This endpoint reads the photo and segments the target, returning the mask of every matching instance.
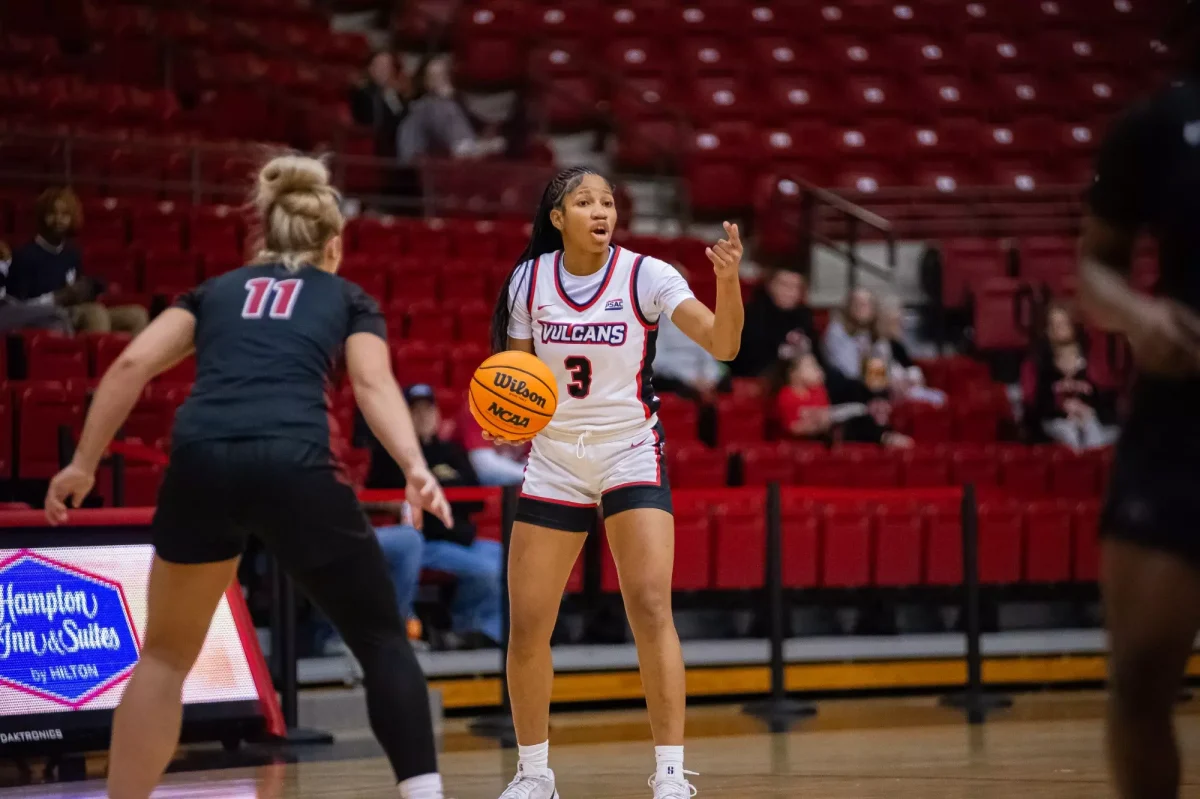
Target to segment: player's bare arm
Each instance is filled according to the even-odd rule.
[[[693,298],[680,303],[671,317],[673,323],[686,335],[719,360],[732,361],[739,353],[744,317],[739,272],[743,249],[737,224],[724,222],[726,237],[705,250],[706,255],[712,263],[717,280],[715,310],[710,310],[701,302]]]

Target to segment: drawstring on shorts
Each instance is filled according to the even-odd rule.
[[[576,441],[576,455],[578,459],[584,459],[586,455],[585,440],[589,433],[587,430],[581,432]]]

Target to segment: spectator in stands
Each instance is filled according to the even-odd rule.
[[[70,286],[60,291],[55,303],[31,303],[19,301],[7,294],[6,283],[12,259],[12,252],[7,243],[0,241],[0,334],[23,329],[40,329],[69,334],[73,331],[65,311],[60,308],[58,303],[60,299],[65,301],[74,288]]]
[[[352,89],[350,96],[350,105],[353,118],[357,124],[372,127],[376,134],[375,152],[378,157],[393,157],[395,153],[397,131],[406,111],[411,91],[411,83],[400,62],[388,51],[376,51],[369,59],[363,81]]]
[[[99,284],[83,276],[81,253],[71,240],[71,235],[77,232],[82,222],[80,203],[74,192],[66,188],[47,189],[40,195],[35,206],[39,228],[34,240],[14,252],[7,278],[7,293],[19,301],[64,307],[75,330],[86,332],[107,332],[118,331],[138,334],[149,322],[147,309],[134,305],[108,308],[94,301],[100,292]]]
[[[454,527],[449,528],[427,514],[423,528],[424,548],[421,562],[423,567],[448,573],[459,579],[452,608],[453,646],[472,648],[497,645],[501,635],[500,582],[502,569],[500,544],[495,541],[478,540],[470,514],[482,509],[482,503],[453,503]],[[444,487],[479,486],[479,481],[467,453],[461,445],[441,435],[442,421],[431,386],[420,384],[409,387],[405,392],[426,462]],[[370,488],[404,488],[404,480],[393,460],[384,454],[378,442],[372,440],[372,462],[366,485]],[[379,530],[381,545],[391,533],[388,527]]]
[[[450,77],[449,60],[443,56],[436,56],[424,64],[419,70],[416,81],[417,98],[411,105],[399,128],[397,142],[397,156],[401,164],[412,164],[426,156],[462,158],[472,158],[504,151],[505,145],[503,138],[495,137],[481,139],[477,136],[468,114],[458,97]]]
[[[678,394],[687,398],[711,401],[718,390],[729,382],[727,368],[706,350],[680,331],[669,319],[664,316],[659,319],[655,358],[653,362],[655,388],[665,392]],[[678,264],[673,265],[686,280],[688,276],[685,268]]]
[[[862,379],[850,385],[849,400],[865,406],[866,412],[848,420],[843,427],[842,441],[861,443],[876,443],[888,448],[901,449],[911,448],[914,443],[911,438],[892,429],[891,425],[893,408],[892,389],[887,361],[875,355],[868,355],[863,360],[860,372]]]
[[[787,367],[786,382],[776,396],[776,414],[781,427],[785,433],[796,438],[821,439],[828,437],[833,427],[830,400],[825,384],[824,372],[815,356],[810,350],[792,360]]]
[[[851,292],[844,312],[830,322],[825,332],[822,344],[824,359],[827,368],[834,370],[842,377],[851,380],[860,380],[863,375],[862,368],[865,358],[871,353],[874,342],[877,304],[874,294],[867,289],[859,288]]]
[[[904,342],[903,317],[903,304],[897,297],[887,297],[880,300],[875,327],[875,345],[872,351],[888,363],[894,396],[908,401],[924,403],[940,407],[946,403],[946,396],[944,392],[926,386],[924,373],[911,357]]]
[[[523,482],[529,444],[519,446],[485,439],[481,429],[465,404],[455,425],[455,439],[466,451],[482,486],[499,486],[518,485]]]
[[[1116,441],[1118,429],[1110,424],[1115,413],[1112,398],[1098,387],[1090,375],[1088,362],[1084,355],[1087,340],[1083,331],[1076,326],[1068,308],[1056,302],[1047,307],[1042,335],[1035,342],[1033,353],[1022,368],[1022,387],[1026,408],[1026,421],[1035,437],[1043,435],[1056,442],[1077,450],[1107,447]]]
[[[741,348],[737,357],[731,364],[733,375],[741,377],[760,377],[776,366],[780,359],[790,360],[789,354],[780,350],[787,345],[795,346],[800,337],[814,343],[816,338],[812,312],[805,303],[806,280],[799,272],[779,268],[770,274],[746,308]]]
[[[399,523],[375,528],[396,593],[397,602],[403,618],[408,621],[409,638],[416,646],[421,636],[421,624],[415,613],[414,606],[422,567],[424,542],[422,535],[411,523],[411,512],[405,502],[363,503],[363,510],[370,514],[387,514],[395,516]],[[318,612],[316,626],[316,636],[322,655],[350,655],[349,649],[328,619]]]

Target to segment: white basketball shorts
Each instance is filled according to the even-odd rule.
[[[661,425],[656,425],[651,430],[626,439],[592,443],[571,443],[541,435],[534,439],[517,508],[516,520],[569,532],[587,532],[592,528],[599,505],[605,518],[637,508],[657,508],[671,513],[672,509]]]

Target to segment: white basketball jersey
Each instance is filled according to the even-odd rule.
[[[593,297],[568,297],[560,282],[561,251],[544,255],[534,263],[527,300],[532,324],[534,353],[554,371],[559,397],[557,410],[547,429],[548,434],[566,438],[584,435],[607,438],[638,435],[651,429],[657,421],[658,401],[651,382],[657,327],[644,319],[636,294],[636,276],[644,257],[614,245],[602,284]]]

